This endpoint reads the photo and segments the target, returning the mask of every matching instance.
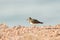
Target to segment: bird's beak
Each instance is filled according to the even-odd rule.
[[[28,19],[27,20],[28,22]]]

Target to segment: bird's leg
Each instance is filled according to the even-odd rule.
[[[32,24],[32,27],[36,27],[36,25],[34,24]]]

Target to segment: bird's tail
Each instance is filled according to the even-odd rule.
[[[43,24],[43,22],[39,22],[42,24]]]

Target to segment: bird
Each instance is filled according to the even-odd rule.
[[[37,20],[38,19],[34,19],[30,17],[26,20],[28,20],[30,24],[42,24],[44,23]]]

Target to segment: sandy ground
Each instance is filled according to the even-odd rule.
[[[10,28],[6,25],[4,24],[0,24],[0,40],[60,40],[60,25],[59,24],[54,26],[49,26],[51,25],[47,26],[34,27],[33,26],[31,27],[18,26],[13,26],[15,27]]]

